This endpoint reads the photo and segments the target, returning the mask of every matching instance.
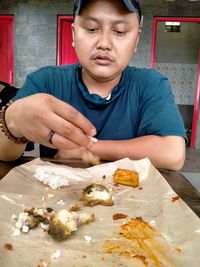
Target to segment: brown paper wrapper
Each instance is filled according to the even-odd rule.
[[[11,170],[0,183],[0,267],[32,267],[57,266],[61,267],[104,266],[161,266],[200,267],[200,220],[193,212],[176,194],[161,175],[147,159],[136,161],[125,159],[110,163],[103,164],[85,169],[68,167],[36,159]],[[12,217],[13,214],[18,215],[26,208],[37,207],[51,207],[58,211],[62,209],[66,209],[75,204],[79,205],[83,211],[95,214],[96,219],[93,223],[82,226],[66,240],[62,242],[56,242],[48,234],[38,227],[26,234],[22,233],[19,237],[13,236],[15,222]],[[79,199],[83,188],[93,182],[102,184],[112,191],[115,206],[106,206],[85,207]],[[60,174],[65,175],[70,184],[68,187],[54,190],[37,181],[33,176],[37,167]],[[123,168],[139,172],[140,182],[140,187],[136,188],[120,185],[115,187],[112,176],[117,168]],[[141,217],[148,227],[134,229],[129,237],[123,235],[122,227],[137,217]],[[118,220],[114,220],[113,215],[118,214],[128,215]],[[50,258],[58,249],[61,253],[58,259]]]

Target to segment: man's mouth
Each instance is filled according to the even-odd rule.
[[[102,65],[108,65],[113,62],[115,61],[114,58],[108,55],[97,54],[93,54],[95,55],[92,55],[91,59],[97,63],[97,64]]]

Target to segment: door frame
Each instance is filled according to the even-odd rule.
[[[198,66],[197,75],[196,84],[196,88],[194,104],[193,115],[192,126],[191,143],[192,144],[190,144],[192,148],[195,148],[196,146],[197,133],[199,117],[199,111],[200,93],[200,49],[199,49]]]
[[[62,26],[64,21],[74,22],[72,21],[74,21],[74,17],[71,15],[58,15],[57,24],[57,50],[56,63],[57,65],[61,65],[61,56],[60,58],[61,52],[61,45],[62,41],[61,43],[62,37]]]
[[[196,22],[200,23],[200,18],[190,17],[155,17],[153,18],[153,22],[152,39],[151,50],[150,67],[153,68],[155,67],[156,47],[157,30],[157,26],[158,22],[187,22],[192,23]],[[200,48],[199,50],[198,67],[196,83],[196,89],[194,103],[193,115],[192,124],[192,131],[190,145],[193,148],[197,147],[196,146],[197,131],[198,125],[199,111],[200,91]]]
[[[10,67],[9,74],[9,81],[5,81],[7,82],[11,85],[14,85],[14,15],[6,15],[0,14],[0,20],[6,20],[4,21],[8,20],[11,25],[11,33],[12,37],[10,41],[11,47],[11,54],[12,52],[11,59],[11,65],[8,67]]]

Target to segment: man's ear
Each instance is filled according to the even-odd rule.
[[[137,51],[137,49],[139,42],[141,32],[141,28],[138,33],[138,34],[135,47],[135,54]]]
[[[71,24],[72,36],[72,47],[74,47],[74,23]]]

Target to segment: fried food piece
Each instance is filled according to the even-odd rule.
[[[50,220],[50,223],[48,232],[54,240],[61,241],[67,239],[68,236],[72,234],[72,232],[77,231],[79,226],[83,224],[87,224],[94,221],[95,220],[95,216],[94,214],[82,213],[79,214],[75,212],[70,212],[66,210],[61,210],[56,214],[54,214]]]
[[[93,183],[85,188],[83,190],[82,197],[81,195],[80,200],[84,201],[84,204],[87,206],[92,206],[90,207],[97,205],[110,206],[114,205],[111,194],[108,189],[104,186],[100,184]]]
[[[113,179],[115,184],[120,184],[134,187],[138,187],[139,185],[139,173],[131,170],[124,169],[118,168],[113,175]]]
[[[87,164],[93,165],[93,166],[101,164],[100,163],[100,159],[99,157],[88,150],[85,150],[82,155],[82,159],[84,163],[85,162]]]
[[[34,228],[38,226],[40,222],[41,223],[46,221],[46,220],[48,221],[51,216],[54,212],[53,209],[49,208],[33,208],[29,209],[25,209],[24,212],[20,213],[18,217],[18,219],[15,225],[16,228],[25,233],[29,232],[29,230]]]

